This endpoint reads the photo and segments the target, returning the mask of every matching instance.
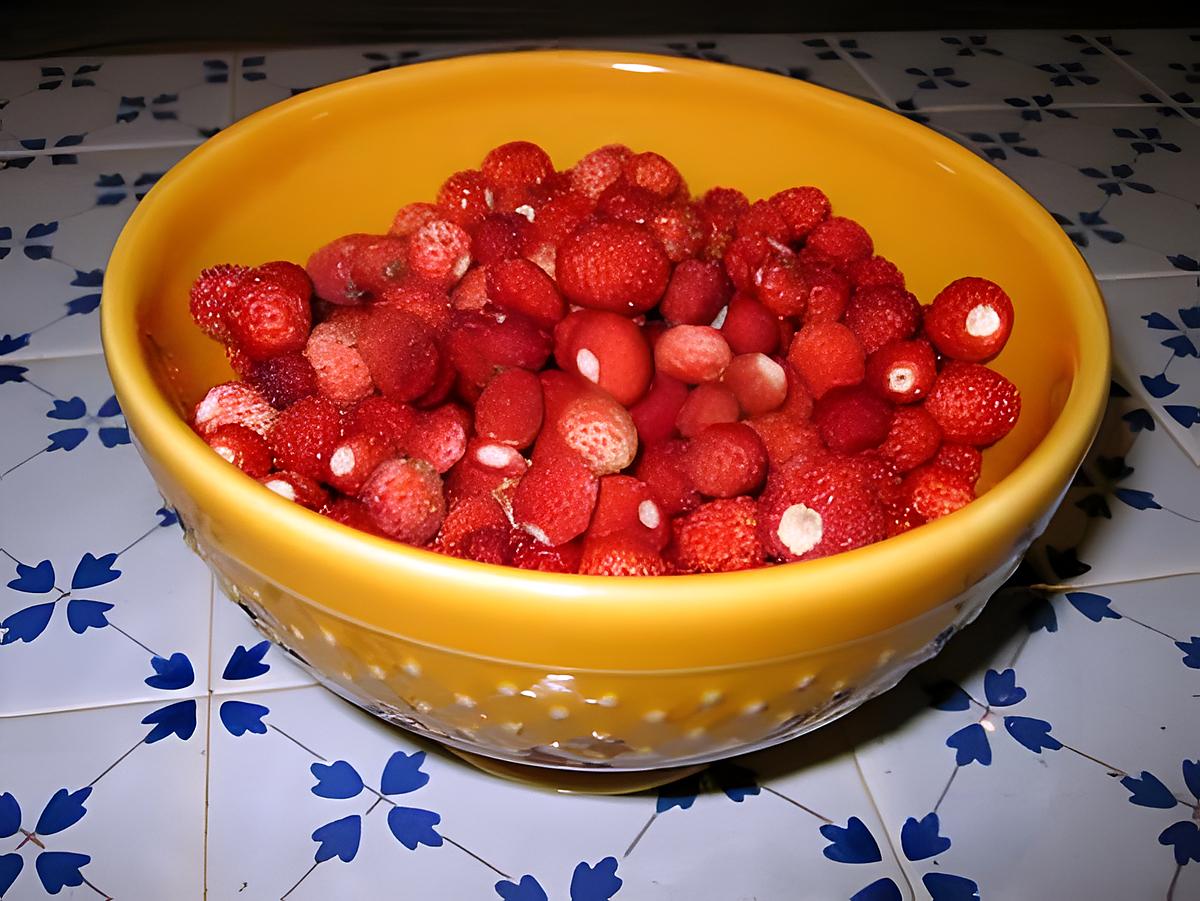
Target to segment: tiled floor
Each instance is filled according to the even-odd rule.
[[[888,694],[807,739],[714,768],[702,780],[630,797],[556,796],[495,780],[341,702],[259,637],[242,611],[221,596],[182,541],[129,440],[100,357],[97,308],[108,249],[143,193],[191,147],[232,120],[312,86],[382,68],[500,45],[358,47],[0,63],[0,570],[8,587],[0,589],[0,897],[249,898],[411,897],[519,901],[629,899],[1167,898],[1200,898],[1200,465],[1200,34],[1164,31],[689,36],[561,43],[674,53],[770,70],[863,97],[924,121],[993,162],[1055,213],[1096,273],[1110,306],[1117,370],[1107,423],[1083,472],[1033,555],[1047,582],[997,595],[981,619]]]

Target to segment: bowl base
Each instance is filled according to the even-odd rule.
[[[446,750],[485,773],[529,786],[564,793],[610,795],[626,794],[659,787],[703,770],[705,765],[698,765],[639,771],[575,771],[512,763],[491,758],[443,745]]]

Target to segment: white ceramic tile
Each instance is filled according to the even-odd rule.
[[[1178,115],[1164,116],[1152,108],[1072,109],[1007,108],[981,111],[929,114],[929,123],[988,159],[1042,203],[1069,233],[1099,278],[1117,278],[1141,275],[1183,275],[1196,266],[1200,241],[1200,181],[1195,176],[1200,158],[1200,132]]]
[[[0,879],[13,874],[13,854],[23,861],[12,888],[0,880],[0,895],[13,901],[48,897],[48,893],[70,898],[146,898],[199,899],[203,897],[206,699],[186,702],[170,716],[159,713],[164,705],[143,704],[3,720],[0,748],[0,797],[10,793],[20,809],[21,830],[0,840]],[[162,719],[178,730],[146,744],[157,726],[142,722],[148,716]]]
[[[0,62],[0,154],[21,154],[26,152],[69,153],[77,149],[98,149],[169,144],[194,144],[230,123],[230,53],[178,54],[150,56],[84,57]]]
[[[1192,278],[1140,279],[1105,282],[1103,287],[1112,326],[1114,352],[1123,370],[1131,374],[1128,386],[1156,411],[1159,420],[1195,463],[1200,464],[1200,276]]]
[[[0,573],[4,587],[0,588],[0,715],[154,699],[171,692],[194,696],[206,691],[208,676],[209,579],[205,568],[186,546],[126,434],[120,411],[108,407],[112,393],[99,356],[4,365],[17,380],[0,385],[0,400],[6,411],[0,484]],[[151,657],[161,657],[169,672],[157,675]]]
[[[1106,31],[1089,35],[1096,44],[1153,83],[1153,87],[1147,87],[1146,92],[1157,99],[1178,105],[1194,116],[1200,115],[1200,28],[1182,28],[1178,29],[1135,29]]]
[[[98,307],[104,270],[115,240],[138,201],[190,148],[180,147],[61,155],[36,155],[0,160],[0,361],[100,352]]]
[[[1011,98],[1045,97],[1056,106],[1086,104],[1140,104],[1145,86],[1133,73],[1104,54],[1096,54],[1089,41],[1072,32],[999,30],[986,33],[943,32],[863,33],[837,36],[838,43],[882,94],[901,110],[926,110],[962,106],[1003,105]]]
[[[315,680],[291,659],[286,651],[270,642],[255,629],[250,613],[228,598],[214,585],[211,632],[212,636],[212,661],[210,673],[210,688],[215,693],[241,692],[250,687],[249,679],[253,679],[253,690],[260,691],[266,688],[296,687],[315,684]]]

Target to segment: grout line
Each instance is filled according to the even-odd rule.
[[[204,811],[202,851],[202,897],[207,898],[208,894],[209,829],[209,824],[213,743],[211,739],[212,735],[212,726],[213,706],[210,692],[207,709],[205,741]]]
[[[1112,274],[1102,274],[1093,272],[1094,277],[1099,281],[1117,281],[1147,279],[1178,278],[1196,278],[1198,273],[1179,270],[1157,272],[1139,272]]]
[[[80,145],[69,147],[51,147],[34,150],[24,150],[0,149],[0,162],[7,160],[68,154],[75,155],[91,153],[128,152],[199,146],[205,139],[166,140],[155,142],[106,146],[92,146]]]
[[[850,752],[859,778],[865,793],[881,826],[890,851],[908,889],[909,898],[916,899],[916,894],[909,876],[908,872],[896,850],[889,827],[875,798],[858,757],[858,749],[854,748]]]
[[[0,722],[31,717],[84,712],[94,710],[103,710],[142,705],[155,705],[167,699],[160,694],[146,698],[104,702],[82,705],[66,706],[41,710],[33,710],[15,713],[0,713]],[[172,694],[169,701],[199,700],[214,697],[225,700],[241,695],[256,695],[273,694],[289,691],[319,687],[319,682],[305,685],[293,685],[266,687],[255,689],[249,686],[245,689],[218,693],[202,688],[198,691],[188,694]]]
[[[1174,104],[1167,102],[1154,103],[1138,102],[1068,102],[1054,103],[1049,106],[1034,108],[1041,111],[1054,110],[1074,110],[1137,109],[1152,111],[1167,107],[1178,109]],[[1030,107],[1016,107],[1002,102],[953,105],[955,104],[924,106],[907,112],[919,114],[930,113],[948,113],[1003,110],[1017,113]],[[1187,119],[1186,113],[1181,113]]]
[[[887,107],[894,112],[899,112],[898,105],[889,94],[884,91],[879,83],[851,55],[844,53],[838,42],[838,37],[833,34],[823,34],[819,36],[826,40],[837,55],[839,59],[848,64],[851,68],[868,86]]]
[[[1085,39],[1113,62],[1133,75],[1165,99],[1161,105],[1173,107],[1182,118],[1195,126],[1200,127],[1200,121],[1195,119],[1180,105],[1171,98],[1170,93],[1162,88],[1148,76],[1094,39],[1091,33],[1083,34]]]

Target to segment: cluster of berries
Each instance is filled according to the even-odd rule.
[[[238,380],[214,386],[195,408],[193,427],[218,454],[280,495],[350,526],[456,557],[546,571],[625,576],[717,572],[816,558],[876,542],[957,510],[974,499],[983,448],[1005,436],[1019,418],[1020,400],[1015,385],[983,364],[1002,350],[1013,326],[1013,306],[1002,288],[984,278],[958,278],[923,307],[859,222],[832,214],[829,198],[816,187],[794,187],[753,203],[739,190],[718,186],[693,199],[678,169],[661,155],[610,144],[560,172],[537,145],[516,141],[491,150],[478,168],[451,175],[432,203],[412,203],[399,210],[387,234],[348,234],[317,250],[305,264],[221,265],[203,271],[191,289],[191,312],[200,329],[224,344]]]

